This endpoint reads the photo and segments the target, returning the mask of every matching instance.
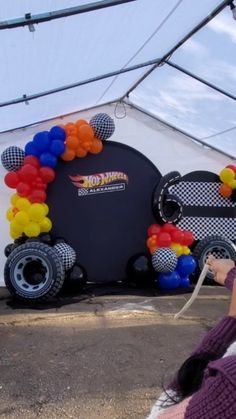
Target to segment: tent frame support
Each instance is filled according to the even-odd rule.
[[[152,60],[139,64],[131,66],[126,68],[111,72],[98,76],[94,77],[78,82],[71,84],[66,85],[39,93],[31,95],[24,94],[22,97],[13,99],[5,102],[0,103],[0,108],[20,103],[27,102],[42,97],[55,93],[57,93],[87,84],[102,80],[111,77],[125,73],[139,69],[144,67],[154,65],[152,64],[157,63],[161,60],[158,58],[153,60]]]
[[[132,103],[131,101],[122,99],[121,102],[125,105],[129,106],[152,118],[168,128],[173,130],[174,131],[183,135],[190,138],[197,143],[201,144],[203,146],[216,151],[220,153],[221,154],[223,154],[233,160],[236,158],[232,155],[219,148],[204,141],[173,125],[159,118],[155,115],[148,111],[137,105]]]
[[[31,13],[26,13],[24,17],[20,18],[12,19],[0,22],[0,30],[11,29],[42,23],[61,18],[69,17],[70,16],[93,11],[126,3],[135,1],[137,0],[105,0],[101,1],[93,2],[83,5],[70,8],[63,9],[34,15],[31,15]]]
[[[177,65],[169,61],[170,56],[185,42],[193,35],[202,28],[225,8],[231,4],[233,0],[225,0],[215,9],[183,38],[167,53],[161,58],[157,58],[155,59],[115,71],[111,72],[85,80],[71,84],[66,85],[31,95],[24,94],[22,97],[0,103],[0,108],[20,103],[24,103],[28,104],[28,101],[63,91],[108,78],[123,74],[124,73],[136,70],[144,67],[151,66],[151,68],[139,79],[136,82],[121,98],[121,100],[125,99],[141,82],[145,80],[148,75],[161,65],[168,64],[173,67],[191,77],[201,82],[215,90],[232,99],[236,100],[235,96],[212,84]],[[103,3],[103,7],[111,6],[129,1],[137,1],[135,0],[116,0],[110,1],[107,0],[99,2],[91,3],[86,8],[97,5]],[[78,9],[86,6],[81,6],[73,9]],[[63,9],[67,11],[72,9]],[[0,24],[0,30],[1,28],[1,22]]]
[[[192,73],[180,66],[170,61],[165,61],[166,64],[172,67],[198,81],[207,86],[224,95],[231,99],[236,100],[236,96],[220,88],[215,85],[196,75]]]
[[[167,61],[172,56],[175,51],[179,48],[189,39],[196,33],[206,25],[223,10],[228,6],[230,6],[233,2],[233,0],[225,0],[217,7],[205,18],[188,33],[175,45],[160,59],[159,63],[154,64],[152,68],[150,69],[134,84],[131,87],[122,98],[129,97],[129,94],[139,85],[158,67]]]

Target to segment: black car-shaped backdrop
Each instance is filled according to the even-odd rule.
[[[5,150],[1,157],[2,164],[8,171],[5,177],[5,185],[17,191],[11,198],[11,206],[6,213],[10,224],[10,233],[14,241],[5,248],[6,261],[4,275],[6,285],[13,296],[25,301],[38,301],[49,299],[57,294],[68,281],[84,286],[87,280],[94,283],[105,283],[113,281],[121,281],[129,277],[138,283],[139,277],[153,284],[156,272],[174,271],[178,259],[172,249],[164,249],[164,253],[152,258],[147,249],[147,232],[150,225],[159,224],[177,225],[180,229],[192,231],[197,240],[191,248],[201,269],[209,252],[225,257],[236,257],[233,240],[235,236],[235,205],[231,200],[220,197],[218,190],[220,182],[218,176],[209,172],[194,172],[182,177],[177,171],[163,176],[150,160],[136,150],[123,144],[106,140],[114,132],[114,122],[107,114],[98,114],[88,122],[82,120],[36,134],[23,150],[13,146]]]
[[[186,230],[190,229],[194,234],[196,241],[192,250],[194,255],[198,261],[200,271],[203,267],[208,255],[212,253],[215,257],[222,258],[231,258],[236,260],[236,249],[235,245],[236,233],[236,204],[232,199],[221,196],[219,192],[220,182],[219,176],[211,172],[205,171],[194,171],[183,176],[179,182],[171,186],[169,190],[171,194],[176,195],[181,202],[182,208],[182,216],[176,226]],[[212,274],[208,272],[207,277],[210,283],[212,278]]]

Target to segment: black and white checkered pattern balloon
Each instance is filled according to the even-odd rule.
[[[115,129],[115,125],[113,120],[108,114],[104,113],[100,113],[95,115],[91,118],[91,119],[89,123],[90,125],[93,129],[95,133],[95,136],[101,140],[105,140],[109,138],[114,133]]]
[[[177,263],[177,258],[176,254],[172,249],[168,248],[160,248],[155,251],[152,257],[152,264],[155,271],[160,272],[172,272],[175,270]]]
[[[65,243],[59,243],[55,245],[54,248],[60,256],[65,270],[69,270],[75,264],[76,260],[76,253],[74,249],[72,247]]]
[[[22,167],[25,154],[24,150],[16,146],[11,146],[6,149],[5,149],[1,155],[1,162],[4,168],[9,171],[16,171],[20,169]]]

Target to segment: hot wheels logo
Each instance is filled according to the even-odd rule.
[[[125,173],[118,171],[99,173],[91,175],[83,175],[69,176],[72,182],[78,189],[78,196],[82,197],[84,196],[97,194],[109,192],[115,192],[124,191],[128,182],[128,177]]]
[[[96,173],[98,174],[88,175],[82,175],[70,176],[70,178],[75,186],[79,188],[94,188],[106,185],[122,180],[128,183],[128,177],[125,173],[117,171],[111,171],[113,172]]]

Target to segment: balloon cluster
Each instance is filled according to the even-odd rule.
[[[102,151],[103,147],[102,140],[106,139],[113,134],[115,128],[113,120],[108,114],[97,114],[90,120],[91,124],[82,118],[74,123],[70,122],[63,126],[54,126],[48,131],[43,131],[38,133],[25,145],[25,149],[23,150],[15,146],[8,147],[1,155],[1,161],[3,166],[8,172],[5,176],[4,181],[8,187],[16,190],[16,194],[12,196],[11,201],[12,207],[7,210],[7,218],[10,223],[10,234],[13,239],[17,239],[23,234],[29,237],[37,237],[42,233],[50,231],[52,227],[52,222],[47,216],[49,210],[45,202],[47,198],[47,185],[55,179],[55,173],[54,169],[57,165],[59,157],[65,161],[70,161],[77,157],[85,157],[88,153],[97,154]]]
[[[152,255],[152,263],[153,267],[158,274],[157,281],[158,286],[163,289],[171,289],[181,287],[189,287],[189,275],[195,271],[197,264],[191,253],[189,246],[191,246],[195,239],[191,231],[181,230],[171,223],[167,223],[162,226],[158,224],[152,224],[148,229],[147,247]]]
[[[25,147],[25,154],[27,155],[34,156],[38,158],[41,166],[47,166],[45,167],[55,168],[58,162],[58,157],[64,153],[65,149],[65,145],[64,143],[66,136],[65,130],[59,126],[54,126],[48,131],[43,131],[38,133],[34,135],[33,140],[27,143]]]
[[[42,203],[46,201],[46,195],[47,185],[54,180],[55,176],[55,171],[51,167],[47,166],[41,166],[40,160],[36,156],[30,155],[24,158],[23,164],[19,170],[15,171],[11,171],[6,174],[4,180],[5,183],[9,188],[16,189],[17,194],[21,197],[27,198],[30,202],[35,203]]]
[[[229,198],[229,197],[234,201],[232,202],[236,202],[236,166],[232,165],[228,165],[220,172],[219,176],[222,183],[219,188],[219,192],[222,197]]]
[[[42,233],[46,233],[50,231],[52,227],[52,221],[47,217],[49,210],[48,205],[44,203],[32,203],[26,198],[22,197],[17,194],[13,194],[11,198],[11,202],[12,206],[7,210],[6,215],[7,220],[10,222],[10,235],[14,240],[19,238],[23,234],[28,237],[37,237]]]
[[[83,120],[79,120],[74,123],[69,123],[65,125],[66,138],[65,143],[65,150],[61,157],[64,161],[70,161],[77,157],[82,158],[86,156],[89,152],[93,154],[97,154],[101,152],[103,148],[103,144],[101,140],[94,135],[94,131],[87,121]]]
[[[109,115],[102,113],[100,113],[93,116],[89,122],[83,119],[78,120],[74,123],[67,123],[64,127],[66,134],[65,146],[65,150],[61,157],[64,161],[70,161],[77,157],[81,158],[85,157],[88,153],[95,154],[100,153],[103,149],[103,145],[102,141],[107,139],[114,133],[115,127],[113,119]]]
[[[178,228],[174,225],[170,223],[167,223],[162,226],[158,224],[154,224],[150,225],[147,232],[148,234],[148,238],[146,243],[149,250],[152,255],[158,248],[170,247],[168,248],[172,249],[176,253],[177,257],[190,254],[190,250],[188,246],[192,245],[195,239],[192,232],[186,230],[182,230]]]

